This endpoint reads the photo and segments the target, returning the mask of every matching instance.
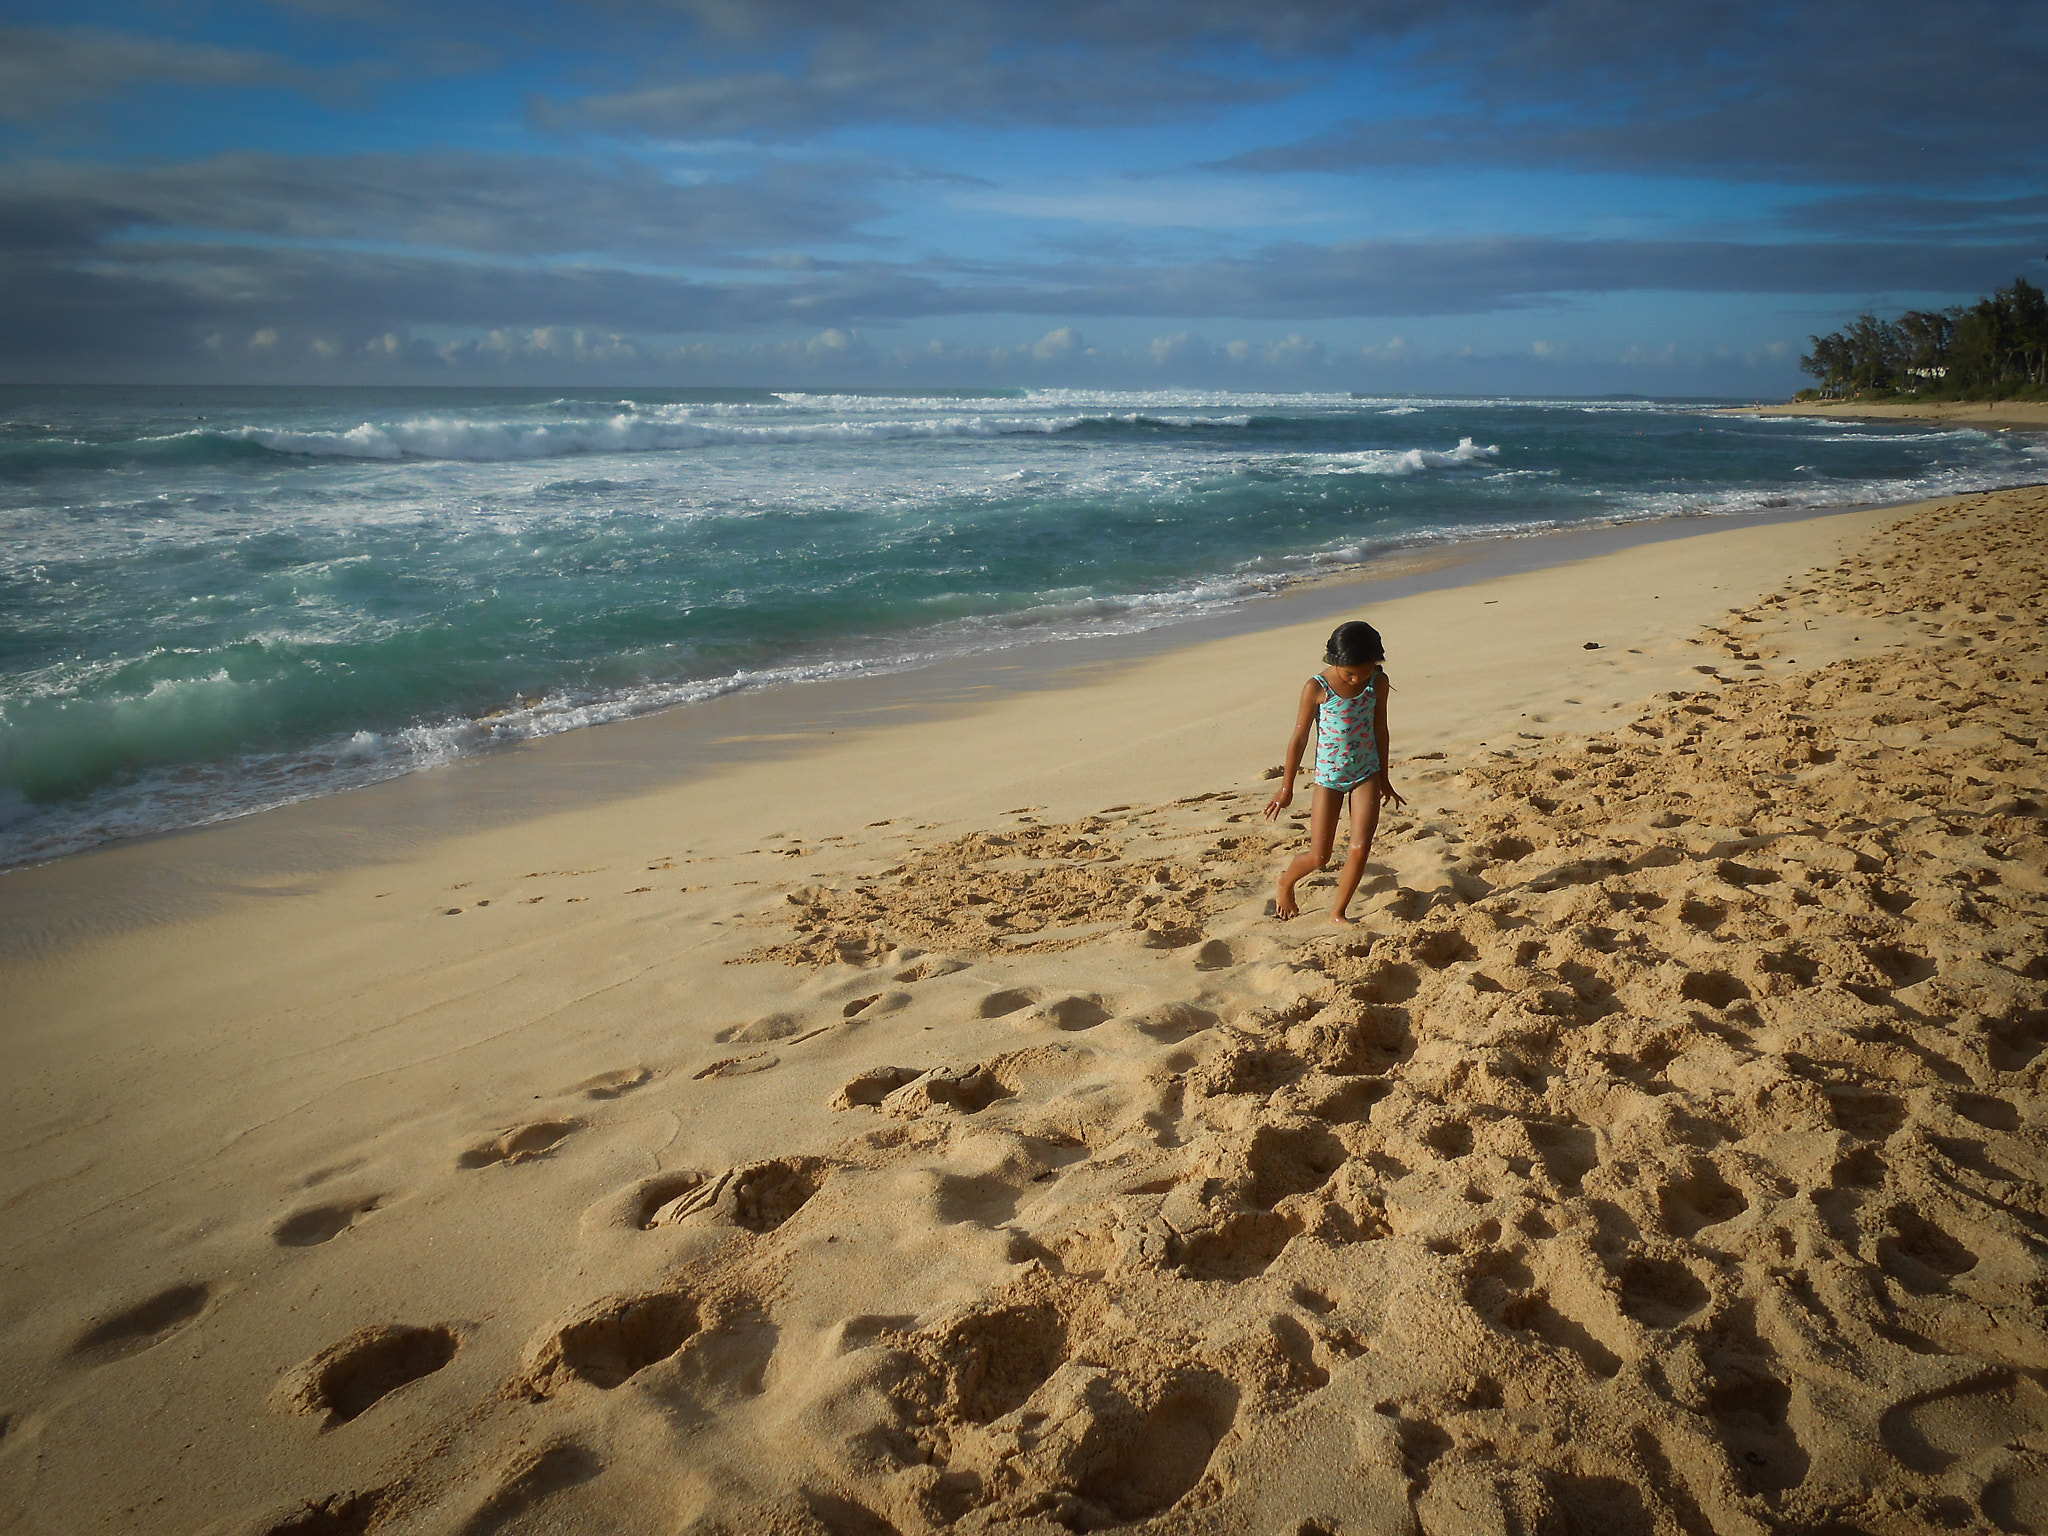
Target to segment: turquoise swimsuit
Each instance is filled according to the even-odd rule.
[[[1348,700],[1337,694],[1319,673],[1311,679],[1323,688],[1325,696],[1318,709],[1316,751],[1312,778],[1317,785],[1345,793],[1379,774],[1381,763],[1374,734],[1375,708],[1382,675],[1376,670],[1358,697]]]

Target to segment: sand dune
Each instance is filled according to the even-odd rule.
[[[1200,794],[1072,816],[1024,806],[967,831],[903,819],[694,864],[651,852],[635,870],[536,871],[446,908],[689,895],[671,930],[701,943],[664,1052],[600,1022],[655,995],[605,953],[503,952],[498,967],[560,970],[562,1039],[520,1059],[520,1106],[464,1098],[472,1058],[451,1053],[446,1101],[395,1105],[340,1151],[285,1113],[236,1137],[293,1174],[294,1198],[235,1218],[327,1268],[253,1339],[214,1339],[238,1280],[181,1269],[192,1234],[162,1233],[162,1267],[118,1306],[80,1316],[46,1304],[8,1334],[10,1356],[68,1362],[1,1402],[0,1507],[25,1530],[193,1529],[182,1459],[205,1464],[203,1505],[218,1532],[927,1532],[1634,1533],[2048,1531],[2048,1199],[2041,1074],[2048,1037],[2046,490],[1938,502],[1695,636],[1692,684],[1588,734],[1519,736],[1406,763],[1410,807],[1390,816],[1347,933],[1317,921],[1328,875],[1304,883],[1302,920],[1271,918],[1271,882],[1302,827],[1263,823],[1256,764]],[[235,1425],[203,1395],[221,1360],[269,1366],[219,1399],[288,1433],[288,1466],[234,1467]],[[123,1465],[122,1423],[160,1422],[178,1392],[189,1443],[162,1467]]]

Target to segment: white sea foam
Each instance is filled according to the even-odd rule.
[[[716,423],[624,414],[603,420],[527,424],[446,418],[423,418],[385,425],[366,423],[345,431],[311,431],[242,426],[215,435],[225,440],[254,442],[275,452],[309,456],[391,461],[409,458],[477,462],[545,459],[571,455],[674,451],[724,444],[860,443],[923,438],[978,438],[1063,432],[1079,424],[1083,417],[973,416],[776,423]]]
[[[938,400],[890,400],[885,411],[858,411],[868,400],[794,396],[782,407],[736,404],[657,406],[601,418],[534,422],[425,417],[383,424],[366,422],[345,430],[307,430],[255,425],[187,431],[159,441],[200,439],[254,443],[275,452],[299,456],[384,461],[412,459],[470,462],[540,460],[574,455],[671,452],[733,444],[856,444],[921,439],[968,439],[1057,434],[1085,425],[1241,430],[1252,424],[1250,413],[1138,410],[995,414],[982,409],[945,409],[961,403]],[[840,411],[838,419],[808,419],[825,410]],[[904,414],[905,406],[925,407],[924,414]]]
[[[1463,437],[1455,448],[1448,450],[1413,448],[1403,450],[1379,449],[1316,456],[1317,469],[1326,474],[1409,475],[1432,469],[1457,467],[1490,461],[1499,457],[1498,445],[1480,446],[1471,437]]]
[[[852,394],[824,392],[775,391],[775,398],[783,406],[807,410],[852,414],[910,410],[927,412],[947,410],[984,410],[995,404],[1021,403],[1021,398],[1002,394],[953,396],[908,394],[900,395]]]

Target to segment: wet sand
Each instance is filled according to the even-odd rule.
[[[2048,401],[1997,401],[1843,402],[1798,402],[1738,409],[1741,414],[1831,417],[1840,419],[1930,421],[1950,425],[1975,426],[1990,430],[2048,431]]]

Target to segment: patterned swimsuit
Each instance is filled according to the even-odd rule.
[[[1322,687],[1325,695],[1318,709],[1316,753],[1312,772],[1315,784],[1344,793],[1374,777],[1382,766],[1373,732],[1376,699],[1382,676],[1376,670],[1360,694],[1351,700],[1341,697],[1319,673],[1310,679]]]

